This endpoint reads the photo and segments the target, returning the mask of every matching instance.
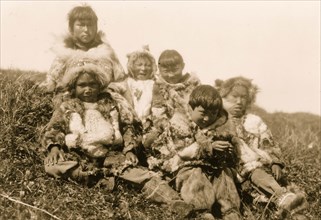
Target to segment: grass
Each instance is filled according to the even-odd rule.
[[[181,219],[176,215],[168,211],[166,207],[146,201],[134,186],[119,181],[114,191],[110,192],[102,188],[90,188],[62,180],[56,180],[46,175],[43,166],[43,161],[45,154],[39,143],[39,133],[50,118],[52,113],[51,96],[38,91],[35,86],[35,82],[41,82],[44,78],[44,73],[16,70],[0,70],[0,77],[0,182],[0,219],[144,219]],[[270,127],[276,139],[281,145],[287,165],[285,169],[288,180],[300,187],[307,193],[307,197],[310,207],[303,213],[312,220],[321,218],[321,190],[320,153],[321,149],[320,142],[321,135],[320,116],[304,113],[289,114],[280,112],[269,114],[257,106],[254,111],[263,118]],[[254,219],[269,219],[271,211],[269,207],[264,211],[264,207],[259,207],[255,210],[252,209]]]

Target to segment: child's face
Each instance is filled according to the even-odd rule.
[[[201,128],[205,128],[212,124],[217,120],[218,115],[218,111],[217,109],[214,113],[213,110],[209,111],[210,110],[206,110],[201,106],[197,106],[192,110],[191,117],[194,122]]]
[[[146,57],[140,57],[134,61],[132,70],[134,75],[135,79],[140,80],[145,80],[149,79],[151,74],[153,70],[152,68],[152,64],[150,60]]]
[[[247,89],[243,86],[237,85],[236,87],[235,85],[227,96],[223,98],[223,104],[225,109],[232,115],[236,117],[240,117],[244,115],[246,110],[248,106],[248,93]]]
[[[90,74],[86,73],[82,73],[78,78],[75,85],[75,91],[76,97],[85,102],[95,102],[98,100],[98,96],[100,91],[100,86],[96,79]]]
[[[184,64],[183,63],[179,63],[179,64],[164,67],[160,65],[159,68],[159,72],[162,77],[169,83],[170,83],[174,84],[179,82],[181,79],[183,75]]]
[[[80,43],[87,44],[93,41],[94,40],[97,33],[97,25],[89,19],[79,20],[78,19],[74,22],[72,34],[74,38],[80,42]]]

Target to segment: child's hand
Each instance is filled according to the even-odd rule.
[[[221,151],[221,152],[224,151],[228,151],[230,153],[234,152],[233,151],[233,144],[232,146],[229,142],[225,141],[214,141],[211,145],[212,150]]]
[[[131,152],[127,152],[126,155],[126,159],[130,161],[133,165],[137,165],[138,161],[138,160],[137,156],[133,153]]]
[[[45,159],[44,161],[45,165],[50,165],[48,166],[56,164],[60,161],[65,161],[64,156],[63,150],[62,152],[57,146],[53,147],[52,147],[49,154],[48,155]]]
[[[276,164],[273,164],[271,168],[272,169],[272,173],[275,179],[278,180],[282,177],[282,170],[280,166]]]

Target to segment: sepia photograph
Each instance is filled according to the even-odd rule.
[[[217,0],[205,1],[12,1],[1,0],[0,81],[0,219],[135,219],[274,220],[315,220],[321,218],[321,84],[321,23],[321,0],[302,1],[298,0],[276,1],[259,0],[247,1]]]

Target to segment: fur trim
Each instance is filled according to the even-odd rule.
[[[183,112],[187,114],[189,105],[188,104],[189,96],[194,88],[200,84],[200,80],[196,75],[192,74],[186,73],[180,83],[173,84],[169,83],[160,76],[162,75],[157,75],[155,83],[154,88],[157,92],[157,97],[153,97],[153,103],[161,103],[162,106],[166,108],[166,114],[172,116],[176,110]]]
[[[89,73],[94,74],[98,77],[97,78],[100,83],[102,88],[107,87],[110,82],[111,82],[112,78],[112,72],[109,66],[105,66],[100,60],[94,60],[89,58],[73,57],[73,58],[69,60],[69,65],[61,81],[61,82],[60,86],[64,88],[65,87],[69,87],[79,77],[80,73],[86,72]]]
[[[66,82],[61,83],[60,81],[63,76],[68,72],[72,72],[70,69],[75,67],[79,61],[86,59],[95,60],[90,63],[95,63],[100,66],[100,72],[105,72],[106,75],[109,81],[119,81],[125,78],[124,70],[119,61],[113,49],[107,41],[101,39],[103,35],[100,31],[98,37],[102,43],[97,45],[96,47],[93,47],[86,51],[72,47],[70,44],[66,45],[66,42],[72,42],[72,37],[69,35],[59,40],[59,43],[56,43],[51,49],[56,55],[56,62],[53,62],[48,75],[52,75],[51,79],[52,78],[56,81],[57,85],[56,87],[60,87],[66,84]],[[96,68],[91,67],[92,70]],[[60,43],[64,41],[65,43]]]
[[[196,73],[190,72],[192,73],[187,73],[184,75],[183,76],[181,82],[175,84],[169,83],[159,74],[156,75],[156,83],[162,85],[172,88],[178,89],[182,89],[188,87],[192,85],[196,87],[198,85],[200,85],[200,80]]]
[[[145,57],[149,59],[151,61],[152,65],[152,72],[150,75],[148,79],[153,79],[157,71],[157,67],[155,59],[151,53],[149,51],[149,47],[147,46],[143,46],[143,49],[132,52],[128,54],[127,55],[128,61],[127,65],[128,73],[129,76],[135,79],[135,77],[132,70],[133,68],[134,63],[138,58]]]
[[[219,79],[215,80],[215,85],[214,87],[218,89],[222,97],[223,98],[227,96],[236,85],[244,86],[248,91],[248,95],[249,95],[248,99],[248,103],[251,104],[252,104],[255,102],[257,93],[258,93],[259,89],[256,85],[253,84],[251,79],[248,79],[244,77],[240,76],[238,77],[231,78],[225,81]]]
[[[88,55],[94,59],[97,59],[103,57],[113,57],[115,53],[113,49],[107,40],[105,39],[102,40],[104,34],[102,32],[98,32],[97,37],[98,35],[101,42],[101,43],[94,47],[92,47],[86,51],[80,49],[75,46],[76,45],[71,35],[61,36],[63,37],[58,37],[57,42],[51,49],[59,58],[64,60],[67,59],[72,56],[77,56],[77,54],[81,54],[88,53],[91,55]]]
[[[76,49],[78,48],[77,44],[77,40],[71,35],[70,34],[66,36],[63,41],[66,48]],[[94,40],[88,45],[88,49],[99,46],[99,45],[103,43],[103,42],[102,38],[106,35],[101,31],[98,31],[96,35]]]

